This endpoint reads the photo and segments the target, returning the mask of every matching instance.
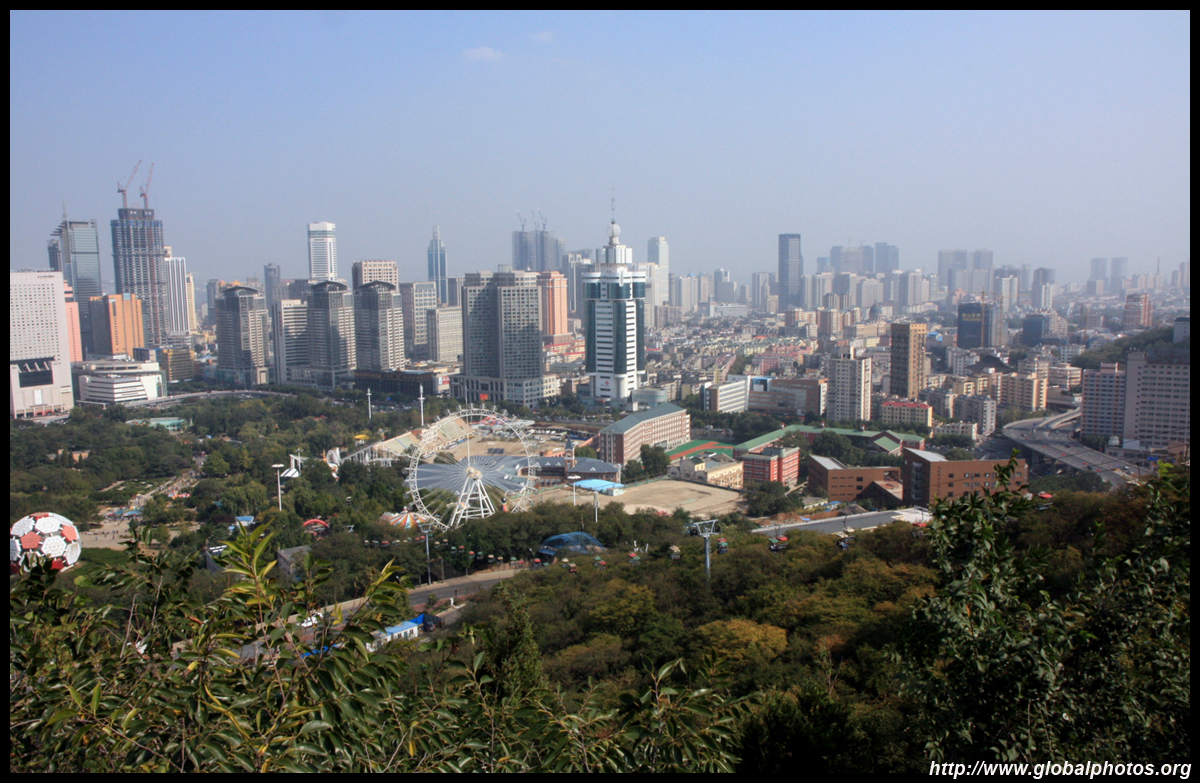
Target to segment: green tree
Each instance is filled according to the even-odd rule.
[[[1033,503],[1012,491],[956,499],[936,505],[929,539],[940,578],[936,593],[918,602],[902,659],[909,694],[916,700],[933,760],[960,761],[993,758],[1012,761],[1119,760],[1135,753],[1147,758],[1182,758],[1190,753],[1190,480],[1187,470],[1166,470],[1138,491],[1144,510],[1143,534],[1122,557],[1107,558],[1093,549],[1074,588],[1061,598],[1053,598],[1043,587],[1046,556],[1037,550],[1020,551],[1012,544],[1012,529],[1033,512]],[[1015,460],[1001,470],[1001,486],[1015,469]]]
[[[651,446],[643,444],[640,451],[641,463],[644,468],[646,476],[651,477],[666,475],[670,461],[665,448],[658,446]]]
[[[221,477],[229,475],[230,470],[230,464],[219,454],[213,454],[205,460],[204,469],[205,474],[209,476]]]

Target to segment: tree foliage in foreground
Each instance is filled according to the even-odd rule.
[[[934,563],[940,572],[939,589],[920,603],[914,613],[915,624],[902,658],[909,693],[920,705],[927,751],[937,761],[964,761],[992,758],[1011,761],[1118,760],[1129,758],[1164,759],[1190,758],[1190,479],[1186,471],[1165,470],[1141,489],[1146,511],[1143,534],[1123,555],[1107,558],[1099,540],[1070,591],[1052,598],[1043,578],[1048,554],[1037,549],[1018,551],[1010,538],[1022,518],[1031,515],[1033,502],[1007,490],[990,496],[969,496],[937,504],[930,529]],[[1005,484],[1014,467],[1011,462],[998,483]]]
[[[511,602],[507,636],[475,639],[474,631],[445,643],[444,669],[423,687],[408,688],[405,644],[370,651],[371,634],[412,614],[390,563],[368,588],[365,604],[334,642],[324,627],[311,639],[300,625],[329,569],[314,568],[307,579],[293,587],[270,579],[272,536],[260,527],[229,543],[227,570],[240,578],[205,606],[187,590],[192,567],[165,553],[150,557],[131,547],[128,565],[79,571],[77,582],[133,587],[146,598],[119,624],[109,607],[97,607],[43,566],[15,582],[10,592],[10,771],[389,771],[728,771],[734,767],[732,728],[739,705],[712,690],[684,685],[682,665],[669,663],[651,674],[649,686],[614,708],[599,709],[590,698],[571,710],[544,683],[536,656],[530,657],[528,616]],[[499,688],[494,675],[514,674],[508,688]],[[464,663],[449,653],[459,647],[469,652]]]

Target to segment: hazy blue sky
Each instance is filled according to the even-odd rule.
[[[650,236],[667,237],[674,272],[732,269],[736,280],[777,268],[777,233],[800,232],[808,273],[833,244],[886,241],[899,246],[903,268],[934,268],[940,248],[991,248],[997,262],[1058,267],[1060,279],[1083,280],[1091,256],[1129,256],[1132,271],[1171,270],[1190,255],[1190,15],[1186,13],[785,13],[770,14],[454,13],[118,13],[61,11],[10,13],[10,267],[46,268],[46,241],[66,205],[71,218],[100,220],[106,282],[112,281],[109,227],[121,202],[115,187],[144,158],[130,201],[154,161],[151,200],[166,236],[199,280],[260,274],[264,263],[280,263],[286,278],[307,275],[306,222],[336,222],[341,274],[358,258],[397,259],[403,279],[422,279],[432,226],[440,223],[451,275],[510,262],[517,213],[537,208],[570,249],[603,245],[614,191],[623,239],[643,261]]]

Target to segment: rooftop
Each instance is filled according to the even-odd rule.
[[[601,432],[610,434],[627,432],[638,424],[661,417],[686,412],[683,408],[669,403],[662,403],[647,410],[630,414],[605,428]]]

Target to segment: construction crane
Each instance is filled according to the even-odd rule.
[[[122,195],[123,204],[123,208],[127,208],[127,188],[132,182],[142,162],[140,159],[123,186],[120,180],[118,183],[117,192]]]
[[[517,215],[521,225],[521,231],[524,232],[526,223],[524,218],[518,209],[517,211]]]
[[[144,209],[148,210],[148,192],[152,177],[154,168],[154,164],[152,162],[145,185],[140,188],[140,195],[143,200]]]
[[[538,215],[541,219],[541,230],[545,233],[547,226],[548,222],[543,215],[539,208]]]

